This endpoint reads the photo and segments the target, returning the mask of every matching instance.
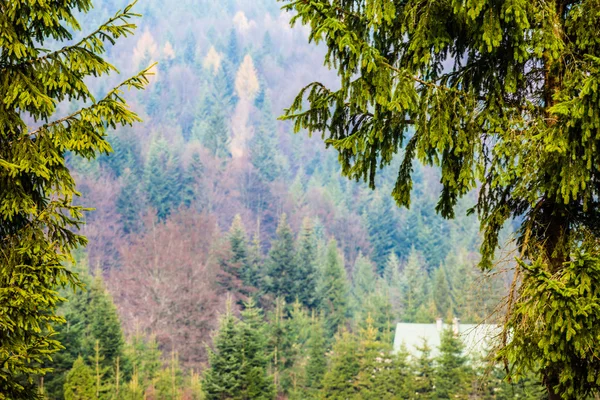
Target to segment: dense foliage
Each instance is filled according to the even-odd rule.
[[[599,107],[600,51],[597,29],[590,28],[600,25],[600,8],[597,1],[532,1],[378,0],[287,0],[284,8],[295,13],[291,21],[310,26],[309,40],[327,44],[326,64],[337,71],[339,79],[335,90],[318,81],[303,88],[284,117],[294,121],[295,128],[321,132],[327,143],[337,149],[344,176],[368,182],[373,188],[378,169],[391,163],[402,148],[401,162],[392,194],[399,206],[411,206],[415,161],[440,168],[442,189],[435,210],[444,217],[453,218],[459,199],[478,187],[478,196],[471,211],[478,213],[483,234],[481,267],[491,268],[502,227],[512,219],[518,220],[517,238],[523,286],[515,285],[507,322],[502,351],[519,369],[527,367],[541,374],[551,398],[582,398],[600,389],[597,353],[588,340],[599,337],[599,329],[583,330],[577,313],[565,312],[569,302],[555,299],[552,286],[561,285],[566,292],[581,293],[578,298],[593,315],[600,305],[588,295],[589,273],[566,279],[580,262],[591,264],[597,259],[600,162],[597,150],[600,138]],[[536,295],[547,301],[543,306],[530,302],[531,285],[541,273],[553,282]],[[539,322],[555,315],[567,320],[544,325],[545,338],[537,338]],[[538,344],[543,351],[533,351]]]
[[[89,237],[88,246],[75,254],[75,263],[56,264],[77,272],[86,290],[61,290],[51,295],[69,300],[58,309],[57,323],[50,328],[65,348],[39,367],[53,371],[31,371],[38,391],[49,399],[84,397],[98,399],[311,398],[440,398],[447,396],[499,399],[534,393],[539,387],[524,368],[519,371],[526,380],[516,386],[502,381],[506,374],[497,365],[460,352],[461,342],[452,335],[438,350],[426,346],[391,354],[392,331],[397,321],[431,323],[438,317],[469,322],[493,321],[493,311],[504,294],[510,275],[479,272],[476,250],[481,242],[475,217],[460,216],[449,222],[434,213],[441,174],[416,162],[413,166],[414,199],[410,209],[399,209],[385,193],[393,190],[400,162],[395,161],[377,175],[377,191],[341,178],[335,152],[327,151],[321,142],[290,135],[291,125],[275,119],[306,79],[318,70],[326,83],[334,84],[335,76],[319,66],[322,51],[305,44],[306,31],[288,28],[288,18],[274,1],[230,1],[182,0],[164,12],[164,1],[148,0],[136,6],[144,15],[139,35],[117,42],[108,55],[128,75],[158,59],[148,90],[128,101],[145,121],[96,138],[113,153],[84,161],[72,142],[59,153],[66,161],[48,166],[64,172],[67,165],[82,194],[70,206],[95,207],[73,233]],[[96,1],[94,13],[78,15],[82,26],[93,26],[127,4],[122,0]],[[56,105],[58,115],[71,115],[82,103],[65,101]],[[85,79],[92,92],[109,93],[110,82]],[[573,297],[573,304],[593,300],[593,290]],[[476,197],[469,195],[456,206],[462,212]]]
[[[135,28],[130,19],[136,16],[129,6],[120,11],[90,34],[75,42],[72,33],[81,30],[75,14],[90,11],[91,3],[86,0],[46,2],[2,2],[0,9],[0,96],[0,239],[0,360],[0,399],[32,399],[38,394],[33,384],[34,376],[48,371],[45,364],[62,346],[55,337],[54,326],[65,321],[55,311],[63,299],[56,290],[62,286],[79,284],[78,278],[63,265],[69,260],[73,249],[86,243],[86,238],[77,232],[83,221],[84,208],[72,202],[76,193],[75,182],[65,161],[66,154],[91,159],[111,149],[106,139],[107,128],[129,125],[141,119],[127,107],[122,95],[125,88],[141,88],[148,83],[148,70],[143,71],[108,91],[97,101],[85,82],[88,77],[104,76],[117,70],[102,57],[106,50],[105,45],[131,34]],[[58,111],[59,102],[78,101],[87,105],[65,116]],[[64,47],[53,51],[40,47],[67,41]],[[71,398],[80,398],[84,393],[73,389]],[[72,379],[85,379],[82,369]]]

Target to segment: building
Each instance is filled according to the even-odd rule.
[[[407,323],[397,323],[394,339],[393,350],[396,353],[404,347],[412,356],[418,357],[419,355],[417,348],[422,347],[424,339],[431,350],[431,356],[435,357],[439,352],[441,334],[444,329],[451,328],[455,334],[458,334],[465,345],[465,353],[470,355],[483,354],[490,348],[490,343],[501,333],[501,329],[497,325],[487,324],[460,324],[458,319],[455,318],[452,325],[444,324],[440,318],[434,323],[429,324]]]

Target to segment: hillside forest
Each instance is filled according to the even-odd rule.
[[[79,274],[83,287],[60,289],[65,301],[58,309],[67,322],[56,326],[57,338],[65,347],[46,365],[53,370],[35,379],[41,396],[49,400],[102,399],[490,399],[539,399],[542,392],[537,378],[526,375],[516,382],[506,380],[506,366],[489,354],[472,354],[450,329],[443,331],[441,345],[434,351],[425,340],[420,347],[391,352],[397,322],[433,324],[437,318],[469,324],[498,323],[513,276],[511,226],[500,234],[504,245],[494,270],[483,272],[478,267],[481,238],[477,217],[466,212],[475,203],[476,191],[459,200],[455,219],[443,219],[435,210],[441,188],[438,169],[415,163],[413,177],[413,199],[409,208],[399,208],[391,197],[400,159],[378,173],[375,189],[342,176],[337,153],[306,131],[293,133],[292,123],[278,119],[300,89],[315,76],[335,87],[335,73],[322,65],[326,48],[307,43],[308,28],[288,25],[290,17],[275,0],[183,0],[175,2],[140,0],[134,7],[142,16],[135,34],[117,42],[106,54],[125,77],[156,62],[146,90],[126,93],[127,101],[144,122],[107,131],[112,151],[92,160],[66,155],[80,194],[76,203],[91,208],[80,231],[90,243],[77,249],[70,268]],[[124,0],[96,0],[92,11],[78,15],[82,27],[96,26],[127,5]],[[106,93],[113,77],[88,82],[94,92]],[[81,104],[64,102],[58,108],[63,115]]]

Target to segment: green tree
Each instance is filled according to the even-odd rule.
[[[65,400],[87,400],[96,398],[96,384],[94,380],[92,369],[84,363],[83,358],[79,357],[75,361],[72,368],[67,375],[64,387],[64,396]]]
[[[240,348],[239,348],[241,364],[240,371],[240,393],[238,397],[243,400],[249,400],[253,399],[262,400],[273,399],[275,396],[275,388],[272,377],[268,375],[268,371],[269,357],[267,353],[267,344],[265,338],[265,328],[261,312],[256,306],[254,301],[251,297],[244,305],[245,309],[241,313],[242,319],[238,326],[238,331]]]
[[[209,367],[205,372],[202,386],[207,400],[218,400],[230,398],[234,398],[239,393],[241,385],[241,371],[242,361],[240,351],[239,338],[237,334],[236,319],[232,313],[231,308],[231,304],[229,302],[227,311],[221,320],[218,332],[213,340],[214,349],[209,349]]]
[[[230,129],[226,119],[225,111],[222,105],[218,104],[214,106],[208,119],[208,127],[206,132],[202,138],[202,143],[210,152],[214,156],[221,159],[226,159],[231,156],[229,144],[230,144]]]
[[[412,396],[406,352],[401,352],[395,355],[391,353],[392,347],[388,342],[378,340],[378,330],[373,324],[373,319],[367,315],[365,327],[360,334],[360,370],[357,377],[356,386],[361,399],[406,399]]]
[[[128,20],[135,15],[129,6],[87,36],[56,51],[45,50],[45,46],[51,42],[63,42],[72,40],[72,32],[80,29],[75,11],[88,12],[91,7],[91,2],[78,0],[33,4],[16,2],[2,3],[0,15],[0,63],[2,111],[0,115],[0,182],[0,251],[3,255],[0,277],[0,336],[0,359],[4,360],[0,374],[0,393],[11,399],[31,399],[37,396],[33,377],[47,372],[43,364],[60,348],[60,344],[53,336],[53,324],[65,322],[55,311],[62,299],[56,289],[61,286],[78,284],[77,277],[65,267],[73,249],[86,244],[86,239],[77,233],[85,210],[72,202],[76,192],[74,180],[65,164],[66,153],[90,159],[111,149],[106,139],[106,129],[139,121],[139,117],[128,109],[121,94],[125,87],[143,88],[147,81],[148,69],[108,91],[104,98],[95,101],[85,82],[89,76],[107,75],[116,69],[101,57],[106,49],[105,45],[132,33],[136,26]],[[72,100],[89,101],[89,105],[61,118],[52,120],[59,102]],[[31,129],[28,125],[39,123],[40,127]]]
[[[435,371],[432,358],[431,357],[431,349],[424,338],[422,344],[417,349],[420,353],[414,366],[414,389],[419,398],[427,400],[433,398]]]
[[[308,393],[314,396],[318,390],[320,390],[322,386],[322,380],[327,370],[326,347],[326,340],[322,322],[319,317],[314,317],[311,325],[311,329],[308,344],[308,361],[306,365],[306,385],[308,389]]]
[[[164,400],[179,400],[181,397],[181,389],[183,382],[183,374],[181,369],[180,369],[178,357],[176,353],[172,352],[170,359],[166,366],[158,372],[156,383],[156,390],[157,398]]]
[[[88,307],[88,314],[89,318],[88,322],[86,342],[89,349],[86,353],[92,356],[95,354],[95,347],[98,343],[102,368],[112,371],[115,365],[117,358],[123,359],[124,339],[117,309],[113,302],[112,297],[106,289],[101,273],[97,272],[91,285],[89,295],[90,301]]]
[[[119,221],[125,234],[137,233],[141,230],[142,224],[141,218],[142,212],[147,208],[147,202],[140,181],[140,177],[130,169],[128,168],[123,171],[122,178],[123,185],[117,197],[116,204],[116,208],[120,215]]]
[[[337,331],[339,327],[343,325],[346,320],[346,316],[348,305],[348,282],[345,269],[337,248],[337,242],[332,238],[327,245],[325,257],[322,268],[322,276],[318,291],[319,295],[320,311],[324,321],[325,329],[329,337],[333,336]]]
[[[407,322],[416,322],[419,316],[419,312],[423,307],[427,300],[426,286],[428,278],[427,273],[423,264],[419,253],[413,248],[410,253],[407,262],[401,275],[402,289],[402,319]]]
[[[229,242],[231,247],[232,257],[231,262],[240,264],[240,272],[242,280],[247,284],[249,273],[249,252],[245,228],[242,221],[241,217],[238,213],[233,220],[229,232]]]
[[[357,311],[361,311],[362,306],[369,295],[375,292],[376,287],[377,277],[375,273],[374,266],[371,261],[360,253],[359,254],[354,265],[352,280],[352,288],[351,292],[353,300],[353,306]]]
[[[446,269],[443,265],[435,270],[433,280],[433,297],[437,313],[437,317],[444,318],[451,317],[453,308],[451,293]]]
[[[187,207],[193,207],[197,210],[202,210],[205,208],[207,200],[205,192],[206,189],[203,180],[204,166],[201,160],[199,152],[195,152],[192,156],[189,164],[183,173],[182,192],[182,202]]]
[[[283,213],[278,223],[277,236],[272,243],[266,263],[266,267],[267,291],[275,297],[282,297],[287,304],[292,304],[296,299],[296,279],[297,275],[296,256],[296,252],[293,233],[287,221],[287,216]]]
[[[264,99],[261,103],[261,119],[258,127],[254,135],[249,144],[250,160],[252,164],[257,170],[263,179],[270,182],[278,178],[283,173],[282,157],[279,152],[277,127],[274,116],[271,109],[271,103],[268,96],[264,94]]]
[[[481,267],[491,268],[500,232],[506,222],[516,219],[521,261],[518,268],[528,283],[517,287],[505,329],[511,333],[502,354],[516,365],[515,371],[531,368],[542,376],[550,398],[583,398],[598,391],[600,381],[588,378],[600,374],[600,365],[591,341],[598,336],[598,327],[591,333],[579,324],[576,316],[556,325],[544,316],[564,313],[566,303],[552,302],[554,284],[543,285],[542,302],[531,302],[528,295],[539,287],[538,275],[566,276],[579,252],[591,264],[598,255],[597,203],[600,193],[598,152],[599,140],[600,47],[597,42],[600,5],[592,0],[532,2],[526,0],[487,2],[364,0],[341,2],[317,1],[301,2],[288,0],[285,8],[296,13],[292,20],[311,26],[310,40],[327,43],[326,63],[338,70],[340,87],[333,91],[318,82],[305,87],[285,115],[295,121],[296,130],[304,128],[311,132],[324,132],[324,139],[338,151],[345,176],[367,180],[374,187],[378,167],[388,166],[403,147],[403,158],[393,193],[398,205],[408,206],[413,185],[411,176],[415,159],[441,169],[441,193],[436,209],[443,217],[452,218],[458,200],[480,184],[478,197],[472,211],[478,212],[483,232]],[[567,279],[570,290],[588,301],[585,279]],[[589,350],[577,352],[566,351],[571,345]],[[545,332],[541,347],[537,332]],[[600,306],[596,299],[592,307]]]
[[[297,244],[297,258],[296,262],[297,268],[295,285],[297,297],[301,304],[310,310],[318,308],[317,287],[318,280],[317,259],[317,243],[313,227],[309,219],[304,219],[302,229],[299,236]]]
[[[333,347],[330,367],[323,378],[321,393],[321,398],[325,399],[344,400],[354,398],[357,391],[356,384],[357,378],[360,371],[359,350],[359,344],[357,338],[347,331],[337,333]]]
[[[167,141],[162,137],[152,141],[144,170],[143,181],[149,204],[156,209],[157,216],[163,220],[180,205],[182,200],[181,195],[182,172],[178,157],[169,147]]]
[[[434,383],[435,387],[434,396],[435,399],[455,399],[453,398],[467,399],[469,394],[470,378],[470,372],[467,363],[467,357],[463,355],[464,345],[461,340],[452,330],[448,328],[441,333],[441,340],[439,350],[439,354],[436,358],[435,376]]]

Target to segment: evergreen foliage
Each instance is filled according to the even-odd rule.
[[[317,286],[319,277],[317,267],[317,244],[313,226],[309,219],[305,219],[297,243],[297,258],[296,262],[297,268],[295,282],[297,298],[301,304],[309,309],[317,309],[319,305],[317,294]]]
[[[320,318],[313,318],[308,345],[308,361],[306,365],[306,384],[309,394],[315,395],[318,390],[322,387],[322,380],[327,370],[326,349],[325,333]]]
[[[0,359],[4,360],[0,372],[0,392],[4,397],[14,399],[30,399],[38,397],[32,377],[47,372],[44,365],[51,355],[60,349],[60,343],[53,336],[53,324],[63,323],[64,319],[56,314],[56,308],[62,300],[56,289],[62,286],[78,284],[77,277],[64,266],[73,249],[86,243],[86,239],[76,232],[82,223],[84,208],[71,202],[76,192],[74,180],[65,164],[65,153],[89,159],[112,150],[106,139],[106,128],[132,124],[141,119],[129,109],[122,96],[124,88],[144,88],[150,70],[145,70],[112,89],[101,100],[95,100],[84,81],[91,76],[103,76],[115,71],[114,67],[101,57],[106,51],[105,45],[133,33],[135,26],[129,19],[136,16],[129,5],[87,36],[56,51],[46,50],[42,47],[52,42],[72,41],[72,32],[81,30],[74,13],[90,11],[91,3],[86,0],[33,3],[13,2],[3,3],[0,19],[0,74],[3,78],[0,91],[3,106],[0,121],[0,229],[2,261],[0,275],[0,307],[4,310],[0,315]],[[59,102],[74,100],[90,103],[86,106],[65,117],[52,120]],[[32,130],[27,122],[41,125]]]
[[[468,379],[469,369],[467,365],[467,359],[463,354],[464,346],[459,337],[449,328],[443,331],[441,335],[440,353],[436,359],[436,367],[434,383],[435,387],[434,395],[436,399],[468,398],[470,380]]]
[[[441,169],[441,192],[435,210],[446,219],[454,217],[458,200],[480,185],[478,198],[471,212],[478,213],[483,233],[481,268],[491,269],[501,230],[512,219],[518,220],[519,272],[528,280],[535,280],[538,274],[569,275],[570,266],[582,250],[590,261],[597,258],[600,165],[598,161],[599,131],[600,49],[597,41],[600,5],[593,1],[530,2],[525,0],[490,2],[363,0],[333,2],[325,0],[299,1],[288,0],[283,8],[294,12],[292,22],[310,25],[309,41],[327,44],[326,65],[336,69],[340,83],[334,91],[318,81],[303,88],[283,118],[294,120],[296,131],[322,132],[327,144],[337,149],[344,176],[367,181],[374,188],[378,169],[390,164],[402,148],[402,159],[392,194],[399,206],[410,206],[415,160]],[[543,352],[532,358],[529,351],[520,351],[522,342],[537,346],[536,329],[520,329],[521,315],[527,315],[530,321],[544,320],[546,315],[564,314],[566,303],[549,303],[549,309],[534,306],[526,287],[516,287],[506,331],[511,332],[502,352],[518,369],[531,368],[543,378],[550,398],[584,398],[600,389],[599,368],[595,352],[585,345],[586,336],[563,326],[579,326],[578,317],[571,315],[563,323],[547,325],[548,338],[542,342]],[[568,281],[565,289],[574,293],[586,292],[588,275]],[[588,351],[567,352],[564,348],[572,343]],[[553,297],[551,285],[544,285],[543,298]],[[586,366],[575,372],[574,365]]]
[[[75,361],[72,368],[67,375],[64,387],[64,396],[65,400],[88,400],[96,397],[96,386],[91,368],[85,364],[84,360],[80,356]]]
[[[337,243],[333,238],[328,243],[322,269],[322,276],[318,291],[319,293],[320,312],[324,320],[324,327],[329,337],[333,336],[341,326],[345,323],[348,306],[347,296],[349,292],[345,270],[337,248]]]
[[[267,291],[272,294],[275,298],[280,297],[284,299],[287,304],[292,304],[296,299],[297,295],[296,291],[297,285],[296,279],[297,275],[296,254],[295,243],[293,233],[287,221],[287,217],[284,213],[280,218],[276,233],[277,237],[272,243],[268,258],[266,262],[267,280]]]

